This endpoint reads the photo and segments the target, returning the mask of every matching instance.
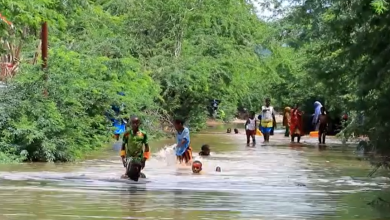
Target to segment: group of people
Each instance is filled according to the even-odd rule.
[[[297,103],[293,108],[285,107],[283,117],[283,126],[285,126],[285,137],[291,137],[291,142],[295,142],[295,137],[298,143],[300,142],[301,138],[304,134],[303,125],[303,116],[304,112],[300,110],[299,106]],[[260,124],[259,129],[263,135],[265,143],[269,141],[270,135],[273,135],[273,132],[276,127],[276,121],[275,117],[276,113],[271,103],[270,98],[266,98],[264,107],[263,105],[261,111],[258,117]],[[316,101],[314,104],[315,110],[312,123],[314,126],[314,130],[318,132],[319,144],[325,144],[325,140],[327,132],[328,126],[328,116],[324,106],[320,102]],[[251,111],[248,119],[245,124],[247,140],[247,147],[250,143],[250,139],[252,139],[253,147],[256,143],[255,137],[257,129],[257,124],[255,116],[255,112]]]
[[[124,132],[122,145],[120,154],[123,164],[126,169],[125,177],[137,182],[140,177],[146,176],[140,172],[145,166],[145,161],[149,159],[150,155],[150,151],[148,138],[148,134],[140,128],[141,120],[136,116],[132,116],[127,125],[128,129]],[[184,126],[185,121],[177,118],[174,122],[174,126],[177,132],[176,137],[177,142],[176,149],[176,155],[177,159],[180,163],[184,163],[188,165],[192,165],[192,169],[194,173],[199,173],[202,169],[202,163],[199,161],[193,161],[192,150],[190,143],[190,133],[188,128]],[[304,134],[303,127],[303,117],[304,112],[299,109],[299,105],[295,105],[294,108],[286,107],[283,119],[283,124],[286,128],[285,137],[291,136],[291,142],[294,142],[296,137],[298,143]],[[262,133],[264,138],[264,142],[269,142],[270,135],[272,135],[273,131],[276,127],[275,111],[271,105],[271,100],[267,98],[263,107],[262,105],[261,113],[258,117],[260,124],[259,128]],[[315,113],[313,117],[313,123],[319,133],[319,142],[324,144],[328,125],[328,121],[327,114],[324,107],[319,102],[315,102]],[[245,124],[247,140],[248,147],[252,137],[253,146],[257,143],[255,137],[257,130],[257,124],[254,112],[251,112],[249,117]],[[203,145],[199,154],[201,156],[210,156],[210,147],[207,145]],[[234,129],[234,133],[238,133],[238,129]],[[228,129],[228,134],[232,131]],[[220,169],[217,168],[218,173]]]
[[[137,182],[140,177],[146,177],[140,170],[144,169],[146,160],[148,160],[150,156],[150,151],[148,137],[147,133],[140,128],[141,120],[136,116],[132,116],[129,121],[130,129],[126,129],[123,135],[123,140],[120,154],[123,164],[126,169],[126,171],[122,178],[128,178]],[[174,122],[174,126],[177,132],[176,137],[177,141],[176,150],[176,156],[178,161],[187,165],[192,165],[192,171],[195,173],[200,173],[202,169],[202,163],[199,161],[193,161],[192,150],[190,143],[190,133],[188,128],[184,126],[185,121],[177,118]],[[206,144],[201,147],[200,156],[210,156],[210,146]],[[220,172],[221,168],[217,167],[216,171]]]

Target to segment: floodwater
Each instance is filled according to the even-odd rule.
[[[371,207],[366,204],[378,196],[386,194],[390,180],[381,173],[374,178],[366,177],[371,168],[367,162],[355,159],[354,148],[331,144],[324,150],[312,144],[315,140],[303,139],[304,145],[291,145],[278,131],[271,139],[271,143],[263,146],[260,136],[256,147],[246,147],[244,134],[224,134],[224,127],[215,127],[191,137],[195,155],[199,150],[201,145],[207,143],[212,147],[212,155],[208,158],[199,159],[204,163],[204,172],[200,175],[192,174],[190,169],[181,167],[175,164],[175,159],[171,145],[175,140],[168,140],[152,143],[153,154],[144,171],[147,177],[136,184],[126,180],[118,179],[124,170],[117,152],[110,148],[93,159],[71,164],[36,164],[0,165],[0,220],[12,220],[38,219],[42,220],[83,219],[184,219],[188,220],[203,219],[267,219],[271,220],[286,219],[340,220],[359,219],[369,220],[390,219],[389,207]],[[221,167],[222,173],[214,172],[217,166]]]

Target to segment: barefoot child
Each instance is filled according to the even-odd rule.
[[[177,132],[177,141],[176,152],[177,160],[181,163],[185,162],[184,163],[188,165],[190,165],[190,164],[192,160],[192,149],[190,145],[190,135],[189,130],[188,128],[184,126],[184,120],[178,119],[177,118],[174,122],[174,126]]]
[[[255,137],[256,133],[257,125],[256,125],[255,112],[251,111],[248,119],[245,124],[247,140],[247,146],[249,146],[250,142],[250,138],[252,138],[253,146],[255,146],[256,142]]]
[[[319,140],[319,144],[325,144],[325,140],[328,126],[328,119],[327,114],[324,107],[321,107],[320,112],[321,110],[321,113],[318,118],[319,130],[319,137],[318,135]]]
[[[129,130],[124,133],[122,146],[121,153],[122,162],[126,168],[126,173],[121,177],[128,178],[134,181],[138,181],[140,176],[145,176],[140,172],[145,166],[145,161],[149,158],[150,154],[149,150],[148,137],[147,133],[139,128],[140,124],[140,120],[137,116],[132,116],[130,120],[131,126],[131,130]]]

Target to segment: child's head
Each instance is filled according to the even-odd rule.
[[[237,128],[234,129],[235,134],[238,134],[239,133]]]
[[[131,126],[133,130],[135,130],[139,128],[140,123],[141,123],[139,118],[136,116],[131,116],[130,121]]]
[[[221,172],[221,169],[218,165],[216,168],[216,172]]]
[[[321,107],[320,110],[322,115],[323,114],[325,113],[325,107]]]
[[[182,119],[177,118],[177,119],[174,120],[174,126],[177,131],[182,130],[184,127],[184,123],[186,122]]]
[[[270,106],[271,100],[270,98],[266,98],[265,101],[267,107]]]
[[[228,128],[227,131],[227,133],[231,133],[231,128]]]
[[[193,173],[199,173],[202,169],[202,163],[199,161],[194,161],[192,164],[192,169]]]
[[[203,156],[209,156],[210,154],[210,148],[208,144],[204,144],[203,146],[202,144],[201,151]]]
[[[253,119],[254,119],[255,115],[255,112],[253,111],[251,111],[249,115],[250,118]]]

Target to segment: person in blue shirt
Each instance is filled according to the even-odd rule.
[[[190,135],[189,130],[188,128],[184,126],[185,121],[181,119],[177,119],[175,120],[174,121],[174,126],[177,132],[177,139],[176,154],[177,158],[180,163],[184,163],[188,165],[192,162],[192,149],[190,145]]]

